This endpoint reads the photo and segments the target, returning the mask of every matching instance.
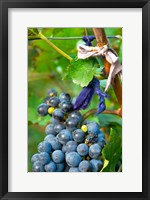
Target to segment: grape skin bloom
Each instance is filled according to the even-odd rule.
[[[59,99],[57,96],[57,92],[53,89],[48,91],[48,95],[41,104],[37,108],[38,113],[42,116],[46,116],[49,112],[50,120],[50,124],[46,125],[45,131],[46,137],[45,135],[44,141],[40,142],[38,146],[38,153],[34,154],[31,159],[33,172],[98,172],[103,166],[103,162],[99,158],[101,151],[105,144],[105,137],[104,133],[100,130],[100,126],[94,121],[84,120],[81,114],[78,110],[72,110],[72,100],[69,94],[65,93],[60,94]]]
[[[67,154],[66,157],[66,161],[69,166],[73,167],[77,167],[81,161],[82,160],[80,155],[76,152],[71,152]]]

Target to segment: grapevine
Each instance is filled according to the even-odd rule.
[[[29,171],[36,172],[122,172],[122,32],[121,28],[61,28],[28,28],[29,59],[28,78],[29,82],[28,93],[28,104],[29,166]]]

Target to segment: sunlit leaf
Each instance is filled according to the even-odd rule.
[[[96,71],[98,65],[95,59],[91,59],[81,60],[79,59],[75,61],[72,61],[67,70],[67,77],[71,78],[74,83],[81,86],[82,87],[84,87],[88,85],[88,84],[92,79]]]

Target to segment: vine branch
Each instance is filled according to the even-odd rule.
[[[121,117],[122,115],[121,108],[117,109],[119,110],[107,110],[103,111],[102,115],[103,114],[113,114],[117,115]],[[90,116],[97,113],[97,109],[92,109],[90,110],[83,115],[83,121],[89,117]]]
[[[48,44],[59,53],[63,56],[67,58],[70,62],[71,61],[74,60],[67,54],[60,49],[50,41],[47,39],[48,38],[43,35],[44,34],[39,33],[38,36],[40,38]]]
[[[70,56],[60,49],[50,41],[49,41],[47,37],[45,36],[40,32],[39,33],[37,29],[30,29],[30,33],[31,31],[33,35],[29,36],[28,35],[28,40],[29,38],[32,39],[40,39],[44,41],[50,46],[54,49],[60,54],[66,58],[70,61],[74,60],[70,57]]]
[[[83,38],[83,36],[76,36],[72,37],[45,37],[49,40],[78,40]],[[42,39],[38,37],[33,35],[29,35],[28,38],[28,40],[40,40]],[[120,39],[121,41],[122,37],[119,35],[115,35],[117,36],[107,36],[107,38],[112,39],[116,38],[114,39]]]

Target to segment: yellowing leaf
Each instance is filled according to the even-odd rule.
[[[104,162],[103,168],[101,170],[102,172],[104,168],[106,168],[109,163],[109,161],[105,159]]]

